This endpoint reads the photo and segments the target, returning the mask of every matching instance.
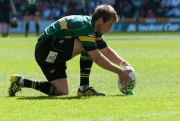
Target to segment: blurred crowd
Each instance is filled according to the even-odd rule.
[[[94,12],[95,7],[101,4],[108,4],[114,7],[120,17],[125,18],[145,18],[166,17],[180,17],[180,0],[38,0],[38,9],[40,13],[40,16],[41,20],[56,20],[64,16],[71,15],[90,15]],[[25,0],[14,0],[14,1],[17,11],[18,18],[22,20],[25,16],[26,3]]]

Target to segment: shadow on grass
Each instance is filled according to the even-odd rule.
[[[56,99],[65,100],[73,100],[82,99],[86,99],[100,97],[123,97],[130,96],[130,95],[116,94],[118,95],[113,95],[99,96],[88,96],[84,97],[78,96],[27,96],[15,97],[19,100],[58,100]]]
[[[69,100],[82,99],[86,99],[79,96],[24,96],[22,97],[17,97],[18,100],[55,100],[59,99],[64,100]]]
[[[123,97],[132,96],[134,95],[129,95],[121,94],[118,94],[114,95],[106,95],[109,97]]]

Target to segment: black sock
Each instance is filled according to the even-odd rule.
[[[37,23],[36,22],[35,26],[37,34],[38,36],[39,32],[39,24]]]
[[[55,96],[56,94],[56,88],[48,82],[46,81],[38,81],[26,79],[24,77],[24,87],[32,88],[37,90],[50,96]]]
[[[5,33],[2,33],[2,37],[5,37]]]
[[[8,37],[9,33],[7,32],[6,31],[5,37]]]
[[[89,85],[89,78],[91,70],[91,69],[93,62],[87,53],[88,52],[83,52],[81,53],[80,62],[80,86],[85,86]]]
[[[26,36],[28,35],[29,27],[29,22],[27,22],[25,27],[26,33],[25,32]]]

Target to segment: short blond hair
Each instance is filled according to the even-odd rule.
[[[95,21],[102,17],[103,19],[104,24],[107,20],[108,21],[112,19],[116,22],[120,21],[119,20],[119,17],[116,12],[112,6],[108,5],[104,4],[106,5],[101,5],[97,6],[93,14],[92,15],[93,20]]]

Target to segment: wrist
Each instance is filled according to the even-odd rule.
[[[120,66],[125,67],[126,66],[130,66],[126,61],[122,60],[120,63]]]

